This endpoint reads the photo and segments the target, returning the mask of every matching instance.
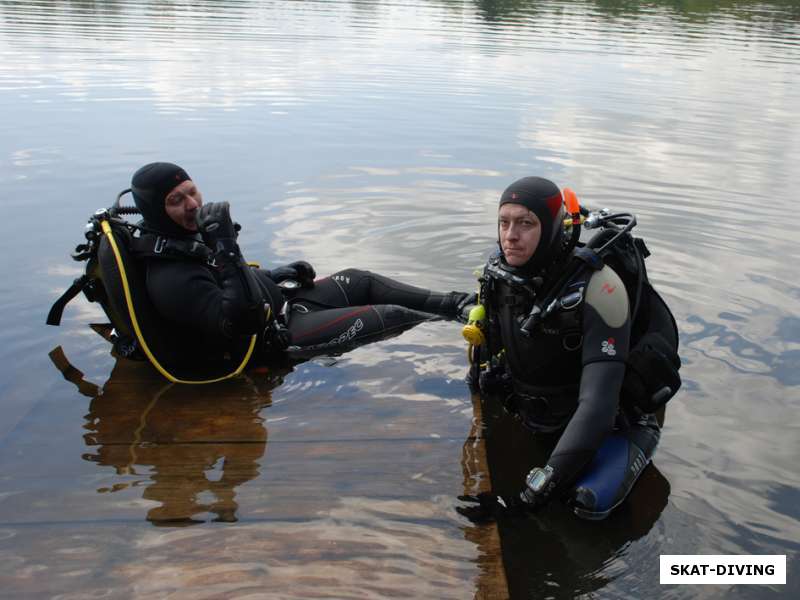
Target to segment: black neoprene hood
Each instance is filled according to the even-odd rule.
[[[182,227],[170,218],[165,209],[165,198],[178,184],[191,179],[186,171],[179,166],[168,162],[154,162],[146,165],[137,170],[132,177],[131,188],[134,201],[143,216],[145,225],[164,234],[181,236],[192,235],[194,233]]]
[[[520,269],[529,274],[535,274],[543,268],[548,266],[558,257],[563,229],[562,225],[564,217],[563,201],[561,191],[552,181],[539,177],[526,177],[513,182],[501,195],[498,208],[510,203],[522,205],[535,214],[541,223],[541,236],[538,244],[531,259]]]

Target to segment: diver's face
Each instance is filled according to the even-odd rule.
[[[518,204],[506,203],[500,207],[498,215],[498,227],[500,244],[507,263],[511,266],[519,267],[525,265],[532,257],[539,243],[541,236],[541,223],[538,217],[526,207]]]
[[[168,216],[176,223],[180,226],[190,231],[197,231],[197,227],[196,218],[197,212],[202,205],[202,195],[196,185],[190,179],[181,183],[171,190],[165,199],[165,210]]]

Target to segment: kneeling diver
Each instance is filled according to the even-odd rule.
[[[370,340],[396,333],[435,316],[455,317],[469,296],[461,292],[439,293],[408,285],[374,273],[350,268],[318,281],[312,265],[301,260],[268,271],[246,263],[237,243],[238,226],[232,221],[228,202],[204,203],[200,190],[184,169],[172,163],[158,162],[145,165],[133,174],[130,192],[143,220],[135,226],[118,217],[135,211],[117,204],[111,211],[99,211],[101,223],[90,221],[87,244],[78,247],[76,261],[97,255],[102,268],[102,243],[98,253],[94,239],[105,240],[99,230],[115,229],[117,243],[113,243],[117,261],[109,260],[111,273],[122,272],[123,284],[116,295],[109,290],[113,282],[103,281],[101,286],[91,274],[91,259],[86,274],[55,304],[47,323],[58,324],[64,304],[82,288],[90,299],[99,299],[117,329],[120,321],[127,321],[138,334],[126,344],[115,346],[120,354],[135,357],[140,348],[161,371],[159,364],[145,346],[161,345],[161,360],[175,368],[190,364],[201,372],[203,365],[227,359],[252,340],[240,370],[253,352],[257,356],[291,355],[302,359],[313,353],[342,351]],[[138,270],[146,295],[130,281],[125,272]],[[162,326],[151,327],[148,335],[140,334],[139,322],[148,318]],[[113,295],[125,296],[129,309],[113,310]],[[137,314],[132,307],[138,303],[142,314],[148,306],[155,315]]]
[[[519,497],[504,498],[490,496],[477,499],[482,503],[528,509],[539,508],[555,497],[566,499],[580,517],[602,519],[624,499],[655,451],[661,433],[655,414],[680,386],[677,330],[672,314],[647,280],[642,257],[648,255],[643,243],[628,234],[636,219],[631,215],[581,212],[573,192],[566,189],[564,195],[553,182],[537,177],[525,177],[510,185],[501,196],[498,209],[499,252],[490,258],[480,278],[480,305],[473,310],[464,336],[471,342],[472,382],[478,384],[485,397],[498,399],[532,431],[562,432],[545,465],[530,470]],[[604,227],[588,244],[579,243],[580,225],[588,213],[587,226]]]

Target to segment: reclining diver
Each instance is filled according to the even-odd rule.
[[[477,499],[483,513],[535,510],[555,498],[565,500],[581,518],[603,519],[622,502],[653,455],[660,437],[660,425],[655,415],[680,386],[677,329],[669,309],[647,280],[643,259],[648,254],[643,242],[629,235],[636,219],[630,214],[582,213],[574,193],[540,177],[525,177],[510,185],[501,196],[498,209],[498,252],[489,259],[480,278],[480,304],[472,310],[464,334],[470,343],[472,366],[470,382],[478,385],[487,401],[499,401],[531,431],[557,433],[558,438],[545,464],[531,469],[518,496],[483,495]],[[596,227],[602,230],[585,244],[579,242],[580,228],[586,216],[585,228]]]
[[[351,268],[318,280],[311,264],[300,260],[268,271],[246,263],[237,243],[238,226],[232,221],[228,202],[204,203],[200,190],[184,169],[172,163],[158,162],[145,165],[133,174],[130,192],[143,221],[134,226],[116,217],[135,212],[116,203],[112,216],[100,215],[115,227],[117,261],[110,260],[110,268],[103,270],[103,244],[97,252],[92,235],[104,242],[98,226],[87,234],[90,244],[77,247],[77,260],[97,253],[102,272],[125,272],[123,286],[113,293],[114,278],[104,274],[101,293],[91,289],[91,259],[83,282],[77,283],[55,304],[47,323],[58,324],[63,307],[82,285],[90,300],[99,299],[117,330],[127,328],[117,324],[125,320],[138,333],[114,348],[121,354],[135,357],[142,349],[158,368],[159,364],[143,346],[160,346],[160,361],[179,371],[190,365],[194,373],[203,371],[203,366],[230,359],[231,355],[244,355],[240,368],[251,356],[269,358],[286,355],[301,359],[316,353],[340,352],[374,339],[382,338],[438,316],[454,319],[469,295],[460,292],[440,293],[400,283],[382,275]],[[130,311],[123,306],[114,311],[115,296],[127,298]],[[140,336],[138,322],[154,323]],[[139,304],[138,316],[130,306]]]

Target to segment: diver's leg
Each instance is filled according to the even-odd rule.
[[[607,439],[596,453],[592,461],[575,484],[571,493],[570,502],[577,516],[592,520],[603,519],[626,498],[641,473],[653,457],[660,438],[660,429],[655,415],[643,415],[638,421],[623,431],[616,431]]]
[[[420,311],[447,316],[456,316],[461,303],[468,298],[468,294],[456,292],[441,293],[403,283],[379,274],[357,269],[346,269],[317,282],[317,285],[332,282],[337,285],[349,306],[366,305],[397,305]]]
[[[330,276],[315,281],[313,287],[293,290],[285,290],[284,294],[293,306],[300,306],[299,310],[304,313],[319,310],[338,308],[343,308],[357,305],[350,302],[342,286]]]
[[[333,353],[342,352],[369,342],[395,335],[417,324],[432,319],[430,314],[395,305],[367,305],[307,311],[293,309],[289,317],[288,326],[291,337],[289,353],[298,356],[306,354]]]

